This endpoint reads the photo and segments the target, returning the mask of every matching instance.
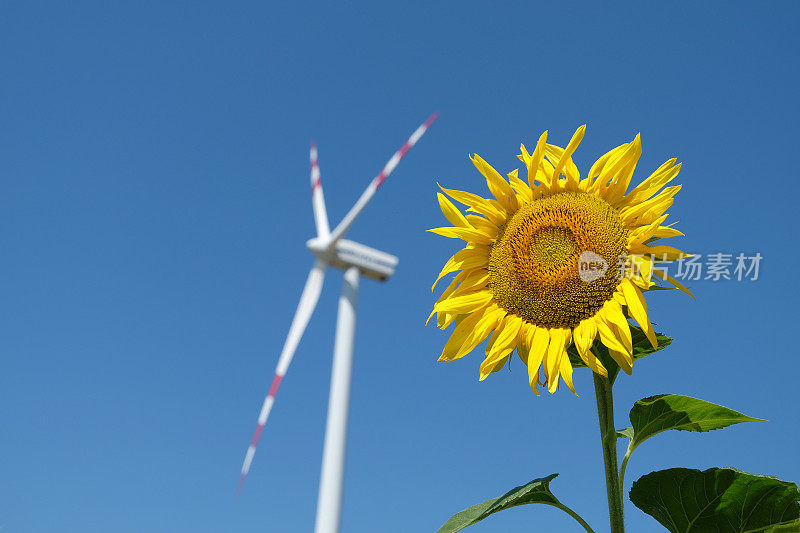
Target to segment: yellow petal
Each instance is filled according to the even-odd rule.
[[[461,346],[453,358],[453,360],[458,359],[470,352],[479,344],[493,331],[501,324],[507,313],[495,304],[491,304],[482,314],[480,319],[473,329],[472,333],[468,337]]]
[[[508,174],[509,180],[511,187],[515,190],[517,194],[523,198],[523,201],[528,202],[533,200],[533,194],[531,188],[522,180],[518,176],[518,170],[515,170]]]
[[[547,192],[551,192],[559,186],[559,182],[553,178],[554,165],[545,157],[541,162],[535,179],[541,183],[540,190]]]
[[[447,220],[455,226],[466,227],[470,227],[470,226],[463,214],[442,194],[437,192],[437,196],[441,210]]]
[[[552,179],[557,180],[560,174],[564,169],[568,162],[580,143],[584,135],[586,128],[585,123],[576,130],[555,167]],[[576,176],[570,172],[567,176],[567,190],[577,190],[578,181]]]
[[[445,312],[458,314],[469,313],[488,304],[492,300],[493,296],[491,292],[489,290],[466,294],[461,296],[452,296],[434,305],[434,310],[438,313]]]
[[[471,159],[473,163],[480,173],[486,178],[487,184],[491,192],[504,208],[510,206],[511,210],[515,210],[519,207],[513,190],[510,185],[500,174],[500,173],[479,156],[476,153]]]
[[[450,273],[460,270],[475,268],[487,267],[489,258],[489,249],[485,246],[478,246],[470,245],[454,254],[445,264],[435,281],[431,289],[434,290],[439,280],[443,277]]]
[[[505,223],[506,217],[505,211],[499,210],[493,206],[489,199],[486,199],[474,194],[463,191],[448,189],[439,186],[441,190],[455,200],[486,216],[490,220],[497,225],[501,226]]]
[[[447,342],[439,359],[441,361],[450,361],[455,359],[455,356],[459,349],[467,339],[479,321],[483,317],[483,313],[477,312],[473,312],[467,316],[456,326]]]
[[[468,315],[461,315],[454,313],[450,313],[440,312],[437,316],[437,325],[440,329],[445,330],[451,324],[455,321],[458,323],[458,320]]]
[[[485,217],[471,214],[465,217],[471,226],[480,231],[490,236],[491,238],[496,239],[499,234],[499,228]]]
[[[651,224],[641,226],[631,231],[628,237],[627,241],[629,245],[638,244],[642,244],[651,237],[652,237],[659,227],[659,225],[665,221],[668,216],[665,214],[652,222]]]
[[[478,270],[466,271],[466,275],[462,279],[459,286],[452,294],[454,296],[476,291],[486,289],[489,280],[490,274],[487,270],[481,269]]]
[[[654,219],[662,215],[672,204],[671,200],[680,190],[682,186],[678,185],[665,188],[662,192],[649,200],[634,204],[630,204],[619,211],[620,221],[627,227],[631,227],[639,218],[647,213]]]
[[[620,284],[621,289],[627,304],[628,312],[632,317],[641,327],[654,349],[658,346],[656,335],[647,313],[647,306],[644,297],[639,289],[629,279],[623,279]]]
[[[673,247],[663,245],[659,245],[651,247],[640,244],[635,244],[630,247],[630,252],[634,254],[644,255],[653,257],[657,261],[672,261],[690,257],[690,255]]]
[[[522,324],[522,320],[515,315],[507,315],[501,325],[496,329],[497,335],[492,344],[488,348],[487,356],[480,367],[480,380],[485,379],[492,372],[496,370],[499,362],[504,360],[516,346],[517,335]]]
[[[685,236],[682,232],[676,229],[669,226],[660,226],[653,232],[652,236],[659,238],[668,238],[678,236]]]
[[[624,205],[636,205],[650,198],[654,195],[663,187],[677,176],[681,168],[681,164],[675,164],[677,160],[673,158],[663,164],[639,185],[630,191],[624,200]]]
[[[555,145],[547,144],[546,147],[545,155],[549,160],[554,162],[557,164],[562,157],[565,151],[563,148]],[[571,179],[577,182],[580,180],[580,174],[577,167],[574,163],[570,156],[566,162],[563,169],[563,173]]]
[[[635,218],[633,225],[642,224],[649,224],[660,217],[667,212],[667,210],[674,204],[674,198],[664,198],[651,206],[645,211]]]
[[[536,188],[535,181],[538,181],[546,186],[550,187],[550,179],[546,175],[539,172],[539,167],[541,166],[545,153],[546,147],[546,143],[548,132],[544,131],[539,138],[535,149],[527,163],[528,182],[531,189]]]
[[[603,317],[597,315],[595,321],[601,341],[609,350],[615,350],[619,352],[627,352],[625,345],[623,345],[622,341],[617,337],[616,328],[612,328],[608,321],[603,319]]]
[[[436,302],[436,303],[440,302],[444,300],[454,293],[460,284],[466,277],[463,271],[456,275],[448,286],[439,297]],[[437,312],[433,310],[426,321],[426,326],[430,320]],[[437,320],[438,325],[441,326],[440,320]]]
[[[640,288],[646,290],[650,288],[653,284],[651,280],[653,272],[653,263],[650,257],[646,256],[633,255],[628,257],[629,261],[627,276]]]
[[[694,295],[683,285],[676,280],[659,269],[653,269],[653,274],[666,281],[670,283],[683,292],[695,299]]]
[[[456,227],[441,227],[427,230],[428,231],[443,236],[451,238],[457,238],[465,240],[466,242],[482,244],[492,244],[493,240],[490,236],[474,228]]]
[[[539,369],[548,350],[550,340],[550,336],[546,328],[537,327],[533,327],[529,331],[529,350],[527,362],[530,386],[538,397],[538,381]]]
[[[599,158],[592,166],[588,174],[588,178],[591,179],[598,177],[605,166],[610,161],[616,161],[625,151],[630,143],[625,143],[609,151]]]
[[[572,377],[573,369],[570,361],[568,356],[564,354],[561,359],[560,366],[560,372],[561,376],[565,383],[572,392],[577,396],[573,383]]]
[[[609,348],[609,354],[623,371],[630,375],[632,372],[632,358],[623,352],[615,350]]]
[[[547,352],[545,364],[545,371],[548,381],[548,389],[552,394],[557,388],[559,377],[559,370],[562,357],[566,357],[566,347],[569,340],[570,330],[565,328],[555,328],[550,330],[550,341]]]
[[[520,146],[521,154],[517,156],[526,166],[526,169],[531,159],[531,156],[527,150],[523,142]]]
[[[613,150],[613,153],[599,169],[599,175],[589,188],[592,192],[604,198],[608,197],[611,198],[615,197],[616,184],[620,183],[620,178],[625,176],[627,171],[632,172],[641,151],[641,146],[634,142],[631,142],[621,146],[619,151]],[[592,171],[596,170],[595,166]]]
[[[611,174],[613,181],[606,196],[606,200],[613,205],[618,205],[622,200],[626,192],[631,180],[637,163],[642,151],[640,134],[637,134],[635,138],[630,144],[629,148],[626,154],[624,164],[621,164],[617,169],[613,170],[614,174]]]
[[[573,339],[577,350],[581,358],[591,370],[606,377],[608,374],[607,370],[591,350],[595,338],[597,334],[597,327],[592,316],[580,322],[577,327],[573,330]]]
[[[483,215],[493,223],[498,226],[502,226],[508,218],[508,213],[495,199],[487,199],[485,204],[475,206],[467,208],[467,211],[471,211]]]
[[[615,332],[617,337],[625,348],[625,353],[632,354],[632,338],[629,324],[621,308],[620,304],[613,300],[607,302],[604,306],[604,311],[601,315],[609,324]]]

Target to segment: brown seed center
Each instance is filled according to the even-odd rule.
[[[490,274],[490,288],[499,306],[535,325],[550,328],[576,327],[580,321],[593,315],[612,297],[621,277],[620,259],[627,253],[626,241],[628,233],[621,223],[617,211],[601,198],[582,192],[563,192],[539,198],[525,205],[510,217],[491,249],[489,266]]]

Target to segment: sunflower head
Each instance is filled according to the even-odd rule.
[[[669,261],[685,256],[680,250],[654,243],[660,239],[683,234],[665,223],[666,213],[681,186],[666,186],[681,170],[675,159],[668,160],[639,185],[628,190],[642,148],[639,136],[601,156],[582,180],[572,157],[586,130],[581,126],[564,149],[547,143],[547,132],[542,133],[532,154],[522,144],[520,158],[527,171],[527,183],[518,177],[516,169],[505,178],[477,154],[470,158],[477,169],[486,179],[491,197],[441,188],[450,198],[469,207],[465,215],[443,194],[437,193],[442,211],[452,226],[432,229],[435,234],[466,240],[466,246],[448,260],[434,284],[449,273],[458,272],[434,306],[433,312],[441,329],[457,323],[439,359],[449,362],[464,356],[489,337],[479,379],[501,368],[515,349],[528,368],[530,386],[537,395],[541,372],[548,390],[554,393],[561,378],[573,392],[572,366],[565,350],[573,343],[586,366],[603,376],[609,373],[591,349],[597,337],[615,361],[626,373],[632,373],[633,353],[629,319],[637,322],[655,348],[656,336],[649,319],[643,293],[652,288],[654,275],[688,293],[684,287],[653,265],[655,261]]]

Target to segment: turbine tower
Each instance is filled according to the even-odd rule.
[[[326,268],[332,266],[344,270],[344,280],[339,303],[335,338],[332,374],[315,529],[315,533],[335,533],[339,531],[348,410],[359,279],[361,275],[381,281],[388,279],[393,273],[398,261],[396,257],[343,238],[361,212],[396,166],[436,119],[439,113],[433,113],[422,125],[418,127],[406,142],[390,159],[334,230],[330,231],[320,178],[316,145],[312,143],[310,150],[312,201],[317,236],[306,243],[316,260],[308,277],[281,353],[269,391],[263,403],[256,428],[242,466],[237,492],[240,492],[251,465],[260,436],[275,400],[275,396],[320,296]]]

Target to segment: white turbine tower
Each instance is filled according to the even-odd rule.
[[[342,238],[391,172],[437,118],[438,113],[434,113],[422,125],[418,127],[406,142],[390,159],[335,229],[330,231],[324,201],[317,158],[317,147],[312,143],[310,151],[312,200],[317,236],[307,241],[307,246],[316,258],[303,291],[277,366],[275,374],[259,415],[257,426],[243,462],[237,492],[241,489],[252,462],[258,441],[271,409],[278,389],[320,296],[326,267],[330,265],[344,270],[344,282],[339,302],[329,403],[315,529],[316,533],[336,533],[339,529],[349,396],[359,279],[363,275],[383,282],[391,276],[398,261],[394,256]]]

